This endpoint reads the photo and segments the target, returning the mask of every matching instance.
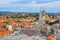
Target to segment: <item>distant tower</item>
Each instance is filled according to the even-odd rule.
[[[42,22],[43,20],[44,15],[45,17],[45,9],[42,5],[40,8],[39,18],[39,22]]]

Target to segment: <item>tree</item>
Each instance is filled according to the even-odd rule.
[[[16,22],[22,22],[20,20],[16,20]]]
[[[11,22],[8,20],[6,20],[5,23],[8,24]]]

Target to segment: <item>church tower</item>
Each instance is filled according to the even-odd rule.
[[[43,22],[43,20],[45,16],[45,9],[42,5],[40,8],[39,18],[39,22]]]

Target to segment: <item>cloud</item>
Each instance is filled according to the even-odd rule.
[[[51,6],[49,7],[54,6],[60,6],[60,1],[54,1],[56,2],[52,2],[43,4],[45,6]]]
[[[33,1],[29,4],[36,4],[38,2],[35,1]]]
[[[1,7],[22,7],[20,6],[29,7],[35,7],[33,6],[40,7],[40,6],[49,7],[60,6],[60,1],[51,2],[47,3],[40,4],[36,4],[36,1],[34,1],[28,4],[8,4],[4,5],[6,4],[0,6]]]
[[[10,4],[11,0],[0,0],[0,4]]]
[[[27,5],[23,4],[22,6],[34,6],[41,7],[39,6],[49,7],[60,6],[60,1],[54,1],[56,2],[52,2],[40,4],[36,4],[36,1],[34,4],[34,2],[31,4],[25,4]]]
[[[60,1],[58,0],[0,0],[0,4],[10,4],[8,5],[13,4],[15,5],[16,4],[38,4],[47,3],[55,1]]]
[[[52,2],[50,1],[49,3],[47,0],[43,0],[43,1],[42,0],[0,0],[0,10],[9,10],[9,11],[23,11],[23,10],[26,11],[27,10],[27,11],[31,11],[31,8],[32,10],[38,11],[40,7],[40,6],[43,6],[48,9],[48,10],[55,9],[55,6],[57,11],[57,7],[59,9],[60,6],[60,1],[54,1],[54,2]],[[43,2],[43,3],[40,3],[40,2]],[[39,3],[37,3],[39,1]],[[44,3],[46,1],[46,3]],[[36,8],[36,7],[38,7]],[[33,8],[35,8],[33,9]],[[24,9],[25,9],[25,10]]]
[[[35,0],[29,2],[30,3],[24,4],[23,3],[21,4],[20,2],[25,1],[25,0],[0,0],[0,7],[15,7],[24,6],[28,7],[26,6],[30,7],[34,6],[38,7],[42,6],[49,7],[56,6],[60,6],[60,1],[57,1],[45,3],[41,4],[37,4],[37,1]],[[19,3],[18,4],[12,3],[15,2],[19,2]],[[28,3],[29,0],[26,0]]]

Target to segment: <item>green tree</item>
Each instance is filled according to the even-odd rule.
[[[8,24],[11,22],[8,20],[6,20],[5,23]]]

